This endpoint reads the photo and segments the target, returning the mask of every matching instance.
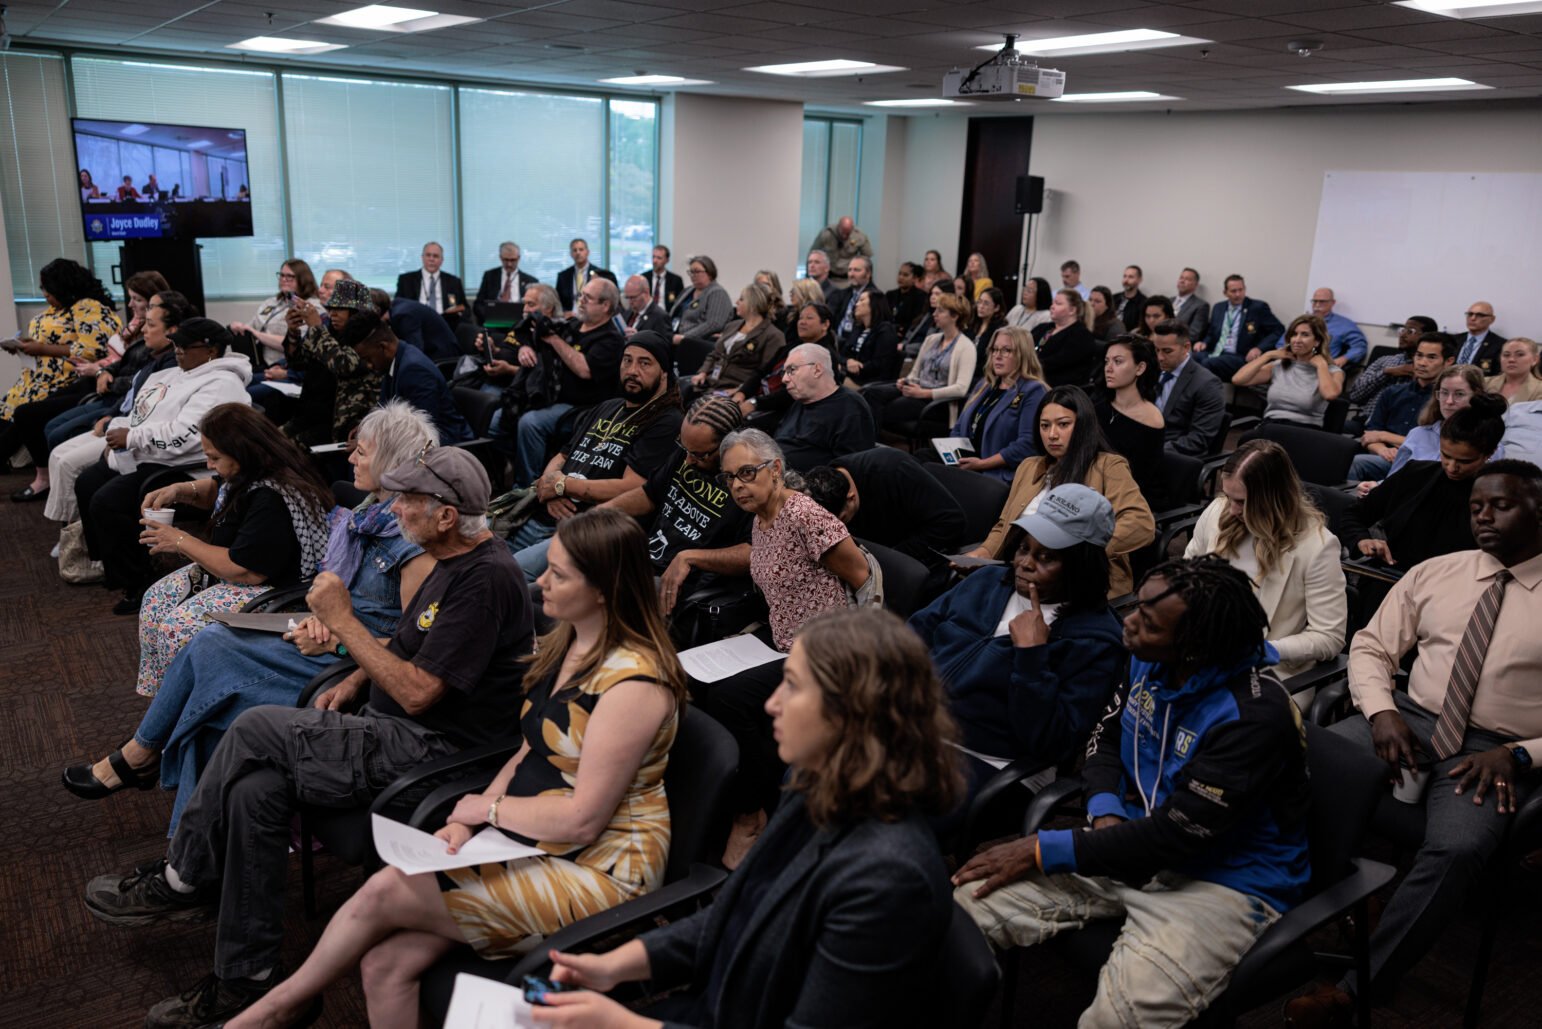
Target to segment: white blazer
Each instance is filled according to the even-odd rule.
[[[1268,619],[1270,641],[1280,653],[1277,674],[1285,678],[1339,654],[1345,641],[1348,615],[1345,577],[1340,562],[1340,541],[1322,526],[1304,535],[1283,557],[1278,566],[1253,586]],[[1220,519],[1228,501],[1218,496],[1202,514],[1184,554],[1190,558],[1215,553],[1219,547]]]

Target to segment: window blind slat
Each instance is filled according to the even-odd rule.
[[[19,53],[0,53],[0,88],[4,119],[0,126],[0,203],[4,206],[13,291],[18,301],[41,300],[38,274],[45,264],[59,256],[85,261],[85,246],[76,190],[76,173],[69,129],[64,60],[54,56]]]

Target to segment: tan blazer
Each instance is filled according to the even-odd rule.
[[[736,319],[728,323],[699,370],[706,378],[703,390],[717,389],[731,391],[747,386],[744,392],[751,396],[763,375],[771,368],[786,346],[783,334],[769,319],[765,319],[736,344],[731,352],[725,354],[725,342],[740,330],[744,320]],[[712,380],[713,369],[720,369],[717,381]]]
[[[1267,618],[1270,641],[1281,654],[1277,672],[1284,678],[1338,655],[1344,645],[1348,618],[1345,576],[1340,563],[1340,541],[1321,525],[1300,538],[1295,546],[1284,554],[1280,564],[1253,586]],[[1185,551],[1186,558],[1216,553],[1219,546],[1221,516],[1227,505],[1226,497],[1217,497],[1202,514]]]
[[[1101,453],[1089,469],[1085,485],[1107,498],[1113,507],[1115,522],[1114,532],[1107,549],[1110,559],[1110,599],[1130,593],[1134,586],[1129,554],[1152,543],[1155,538],[1155,522],[1149,506],[1135,483],[1126,458],[1115,453]],[[1015,473],[1005,507],[982,547],[997,559],[1010,557],[1002,552],[1006,536],[1014,521],[1022,515],[1031,500],[1045,490],[1048,483],[1045,457],[1037,456],[1024,459]]]
[[[1513,395],[1507,398],[1509,404],[1528,402],[1542,400],[1542,380],[1533,374],[1525,381],[1520,389]],[[1504,375],[1499,375],[1487,378],[1485,382],[1487,390],[1496,394],[1501,393],[1504,382]]]

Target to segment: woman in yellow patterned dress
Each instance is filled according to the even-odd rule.
[[[685,693],[684,677],[660,615],[644,535],[634,518],[599,507],[561,522],[548,555],[548,569],[540,579],[543,611],[559,624],[541,639],[523,681],[521,728],[524,744],[483,793],[463,796],[438,836],[454,851],[487,824],[547,852],[542,856],[430,875],[408,875],[389,867],[376,874],[337,912],[306,962],[289,978],[226,1025],[232,1028],[288,1025],[303,1017],[315,996],[356,963],[361,963],[371,1027],[418,1025],[418,977],[456,943],[469,943],[485,958],[507,957],[541,936],[649,891],[662,883],[671,833],[663,777]]]
[[[77,262],[59,257],[43,267],[38,278],[49,308],[32,319],[25,337],[20,338],[14,349],[35,359],[35,366],[26,368],[0,402],[0,460],[7,460],[23,442],[11,417],[18,406],[43,399],[77,379],[76,362],[84,364],[102,359],[108,352],[108,341],[122,327],[111,297],[99,280]]]

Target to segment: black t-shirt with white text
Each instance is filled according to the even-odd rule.
[[[647,544],[650,558],[656,571],[662,573],[680,551],[690,549],[720,549],[751,541],[752,517],[734,502],[728,490],[690,464],[683,449],[677,446],[669,458],[645,484],[644,491],[654,507],[654,520]]]
[[[598,405],[581,415],[578,427],[562,451],[567,455],[562,467],[564,474],[594,481],[621,479],[629,467],[645,479],[653,475],[665,462],[675,447],[683,415],[677,407],[644,415],[642,407],[627,409],[624,400],[619,398]],[[534,517],[545,524],[553,524],[543,505]],[[574,501],[581,510],[590,504]],[[648,418],[645,424],[639,416]]]

